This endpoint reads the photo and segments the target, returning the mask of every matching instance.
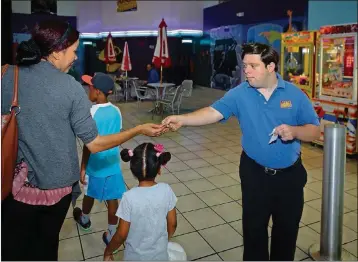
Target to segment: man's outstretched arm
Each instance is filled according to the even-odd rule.
[[[174,131],[179,129],[182,126],[200,126],[215,123],[223,119],[223,115],[212,107],[205,107],[189,114],[177,115],[170,116],[166,118],[162,121],[162,124],[165,125]]]

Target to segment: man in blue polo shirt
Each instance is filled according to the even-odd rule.
[[[226,93],[224,97],[217,101],[213,105],[185,115],[169,116],[162,122],[174,131],[183,126],[200,126],[228,120],[232,115],[238,119],[242,130],[242,144],[243,150],[240,163],[240,173],[242,193],[243,214],[244,260],[268,261],[289,260],[294,260],[298,231],[303,209],[304,201],[303,189],[307,180],[307,172],[302,164],[300,155],[301,141],[309,142],[319,138],[320,131],[318,118],[309,99],[300,89],[288,82],[284,81],[278,73],[279,56],[272,47],[264,44],[255,43],[244,46],[242,55],[244,70],[247,81]],[[271,215],[273,221],[270,256],[268,250],[268,225]]]
[[[144,84],[157,83],[160,81],[159,75],[157,71],[152,65],[153,64],[148,64],[147,67],[148,74],[148,78],[147,81],[144,81]]]
[[[156,99],[157,94],[157,90],[155,88],[148,86],[148,84],[155,83],[159,83],[160,81],[159,75],[157,71],[153,66],[152,64],[147,64],[148,78],[148,80],[143,82],[143,84],[147,86],[146,95],[151,97],[152,99]]]

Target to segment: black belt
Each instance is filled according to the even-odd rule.
[[[298,158],[291,166],[285,168],[279,169],[271,168],[263,166],[259,164],[254,160],[252,159],[243,151],[242,154],[252,161],[257,165],[264,170],[265,173],[271,175],[275,175],[279,172],[287,172],[295,168],[300,164],[302,163],[301,156],[301,154]]]

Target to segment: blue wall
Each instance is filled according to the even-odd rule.
[[[349,1],[309,1],[308,12],[308,30],[318,30],[321,26],[351,23],[356,23],[358,20],[357,16],[358,10],[358,0],[353,0]]]
[[[233,0],[211,7],[205,8],[203,12],[204,16],[204,31],[207,31],[211,29],[229,25],[242,25],[266,23],[268,21],[283,19],[287,17],[286,10],[293,10],[293,18],[307,16],[308,8],[308,0],[297,0],[293,1],[279,0]],[[239,17],[235,15],[240,12],[244,12],[244,17]]]

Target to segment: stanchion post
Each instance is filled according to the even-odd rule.
[[[338,261],[345,260],[345,258],[350,257],[349,253],[342,250],[343,211],[344,205],[344,184],[345,176],[346,154],[346,127],[342,125],[333,124],[331,125],[326,125],[324,129],[324,158],[322,190],[321,226],[320,241],[320,246],[313,244],[309,249],[309,253],[312,259],[316,260],[331,261]]]

